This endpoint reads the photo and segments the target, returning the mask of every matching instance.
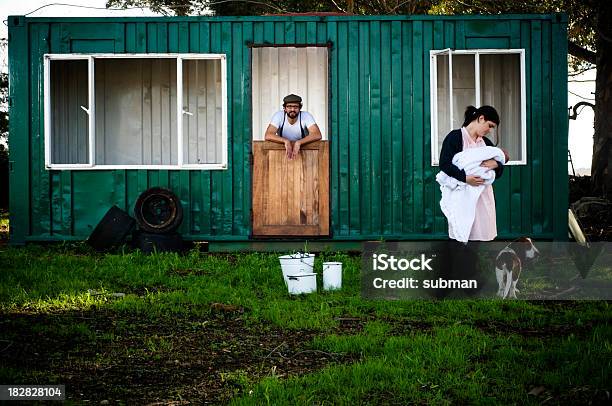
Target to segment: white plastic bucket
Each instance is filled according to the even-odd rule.
[[[289,275],[302,274],[308,273],[310,272],[305,272],[303,267],[300,262],[296,262],[292,263],[289,263],[281,264],[281,268],[285,284],[287,284],[288,277]]]
[[[298,273],[300,274],[288,275],[287,278],[287,285],[289,294],[295,295],[302,294],[315,293],[317,290],[316,273]]]
[[[323,290],[332,290],[341,289],[342,285],[342,262],[323,262]]]
[[[279,256],[279,260],[281,265],[281,268],[285,282],[287,284],[287,276],[291,274],[306,273],[312,273],[314,269],[314,264],[315,254],[301,253],[297,253],[295,254]]]

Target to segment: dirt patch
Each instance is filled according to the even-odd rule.
[[[517,334],[524,337],[547,338],[554,337],[564,337],[572,334],[578,337],[587,337],[591,332],[594,325],[593,323],[584,323],[579,326],[575,325],[547,325],[539,329],[537,328],[529,328],[518,325],[513,325],[509,323],[504,323],[490,320],[485,322],[481,321],[475,323],[475,326],[488,334],[497,335],[501,333],[513,334]]]
[[[335,333],[339,335],[351,335],[358,334],[362,332],[366,323],[369,319],[363,318],[354,317],[346,316],[335,318],[335,320],[338,324],[335,329]]]
[[[388,336],[407,336],[412,334],[416,331],[421,332],[431,330],[433,324],[429,323],[400,318],[383,317],[379,317],[372,315],[360,317],[353,317],[344,315],[346,316],[336,317],[334,320],[338,323],[336,328],[334,328],[334,333],[338,335],[356,335],[364,332],[364,329],[367,323],[374,321],[381,321],[389,326]]]
[[[66,384],[67,399],[82,401],[120,400],[129,403],[150,404],[174,401],[188,401],[199,404],[224,402],[243,391],[249,382],[256,382],[266,376],[275,375],[281,377],[304,374],[318,370],[330,364],[354,361],[350,356],[314,350],[308,345],[318,333],[311,331],[283,331],[275,327],[247,324],[239,313],[214,313],[204,318],[153,319],[98,310],[87,312],[44,315],[24,314],[3,314],[0,321],[0,362],[5,368],[1,384],[38,383]]]

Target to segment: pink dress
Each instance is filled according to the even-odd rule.
[[[495,203],[492,185],[486,185],[476,204],[476,214],[469,238],[470,241],[491,241],[497,236]],[[463,149],[483,147],[486,145],[482,137],[480,137],[475,141],[471,138],[465,127],[461,128],[463,143]]]

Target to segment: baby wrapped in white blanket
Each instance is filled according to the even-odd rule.
[[[456,154],[451,162],[460,169],[465,171],[466,175],[478,176],[484,179],[484,184],[479,186],[471,186],[452,177],[441,171],[437,174],[436,179],[440,185],[442,197],[440,203],[442,211],[448,220],[449,228],[449,237],[458,241],[467,243],[475,216],[476,204],[485,186],[493,183],[495,179],[495,170],[480,166],[483,161],[493,159],[505,164],[505,153],[498,147],[485,146],[487,147],[470,148]]]

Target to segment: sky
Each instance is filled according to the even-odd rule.
[[[569,130],[568,145],[574,164],[575,169],[586,168],[590,170],[592,157],[594,113],[593,109],[589,107],[578,108],[579,115],[577,120],[569,120]],[[594,98],[596,70],[593,69],[578,76],[572,77],[568,85],[568,102],[568,106],[572,106],[581,101],[586,101],[595,104]],[[582,96],[577,98],[576,94]]]
[[[0,27],[0,38],[6,38],[7,32],[6,20],[8,15],[23,15],[32,12],[42,6],[49,5],[29,15],[32,17],[67,17],[88,16],[92,17],[99,16],[151,16],[156,14],[147,9],[141,9],[121,10],[113,11],[105,9],[106,0],[60,0],[56,1],[50,0],[0,0],[0,17],[4,23]],[[73,6],[86,6],[89,8],[77,7]]]
[[[106,0],[62,0],[55,3],[51,0],[0,0],[0,17],[3,22],[0,26],[0,38],[7,38],[7,31],[6,20],[9,15],[23,15],[28,14],[32,17],[46,17],[55,16],[60,17],[97,16],[148,16],[157,15],[146,9],[119,10],[115,11],[105,9]],[[592,155],[593,109],[586,107],[580,113],[577,120],[569,120],[568,146],[571,154],[575,169],[584,168],[590,168]],[[595,69],[578,76],[571,78],[572,82],[568,82],[568,106],[572,106],[582,100],[594,103],[595,79]],[[0,69],[4,72],[7,68],[7,62],[8,58],[3,48],[0,58]],[[85,5],[89,8],[66,6],[70,4],[75,5]],[[34,10],[46,5],[50,5],[37,11]]]

